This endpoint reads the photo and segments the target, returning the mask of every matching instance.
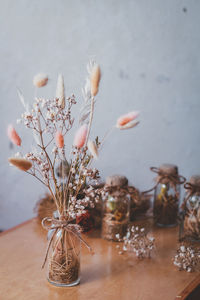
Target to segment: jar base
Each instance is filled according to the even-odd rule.
[[[60,283],[52,281],[48,278],[47,277],[48,282],[53,285],[59,287],[72,287],[78,285],[80,282],[80,278],[79,278],[75,281],[74,281],[71,283],[66,284],[64,283]]]

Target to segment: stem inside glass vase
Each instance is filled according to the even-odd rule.
[[[78,284],[80,281],[80,240],[72,231],[62,228],[58,230],[53,239],[49,255],[48,268],[48,281],[53,284],[57,286],[72,286]],[[70,225],[73,226],[73,224]]]

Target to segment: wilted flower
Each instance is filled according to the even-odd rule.
[[[9,125],[7,131],[8,136],[11,141],[16,145],[20,146],[21,144],[21,139],[12,125]]]
[[[90,78],[91,84],[91,92],[92,96],[96,96],[96,95],[98,92],[99,83],[101,78],[101,72],[100,68],[98,64],[94,65],[93,69],[92,69]]]
[[[95,159],[99,158],[98,157],[98,150],[96,145],[95,142],[94,142],[90,140],[89,140],[87,145],[90,152]]]
[[[88,129],[86,124],[85,124],[81,126],[77,131],[75,135],[74,142],[74,146],[78,148],[79,149],[83,147],[85,143],[87,135]]]
[[[56,142],[56,146],[59,148],[63,148],[64,146],[64,140],[63,136],[61,132],[57,131],[55,137]]]
[[[35,75],[33,79],[33,84],[37,87],[39,88],[44,86],[46,85],[48,81],[48,77],[47,75],[43,73],[38,73],[40,74]]]
[[[12,157],[8,159],[10,163],[19,169],[23,171],[27,171],[32,167],[32,163],[28,160],[23,158],[16,157]]]

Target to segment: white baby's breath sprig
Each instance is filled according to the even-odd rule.
[[[173,259],[173,262],[175,266],[179,268],[180,271],[184,270],[185,271],[190,272],[199,271],[200,269],[200,248],[189,246],[187,246],[183,244],[181,244],[177,250],[177,252]]]
[[[150,258],[154,249],[155,249],[155,238],[147,235],[145,228],[141,228],[138,226],[133,226],[127,230],[127,234],[123,237],[120,237],[119,234],[116,234],[116,239],[117,237],[118,241],[123,241],[122,251],[119,252],[130,252],[134,253],[137,257],[141,259],[146,258]]]

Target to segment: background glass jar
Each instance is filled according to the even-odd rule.
[[[186,191],[183,203],[181,209],[181,213],[180,234],[180,240],[196,241],[200,242],[200,175],[195,175],[191,177],[189,182],[187,182],[184,186]]]
[[[176,165],[166,164],[162,164],[159,169],[153,168],[157,170],[158,175],[156,179],[157,183],[155,188],[154,197],[153,213],[154,217],[155,224],[162,227],[171,227],[177,225],[178,213],[179,209],[180,191],[180,184],[184,182],[184,178],[178,175],[178,168]]]
[[[126,189],[128,181],[126,177],[122,176],[114,175],[116,176],[111,176],[106,179],[105,191],[106,191],[105,195],[103,199],[103,205],[102,228],[102,237],[109,240],[118,241],[118,237],[122,238],[126,234],[129,223],[130,209],[130,197]]]

